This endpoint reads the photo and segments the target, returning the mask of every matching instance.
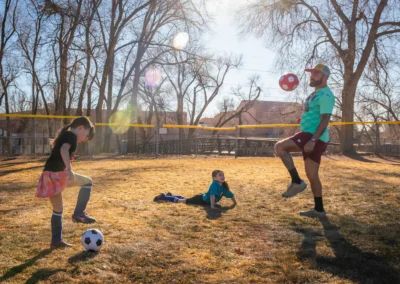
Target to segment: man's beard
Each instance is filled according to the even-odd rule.
[[[309,86],[311,87],[315,87],[322,84],[322,79],[321,79],[317,81],[311,81],[310,79]]]

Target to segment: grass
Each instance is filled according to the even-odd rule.
[[[79,188],[69,188],[64,191],[64,238],[75,245],[72,249],[49,251],[51,209],[49,201],[34,197],[35,189],[44,161],[30,160],[0,161],[0,282],[11,283],[277,283],[400,283],[400,217],[399,164],[379,159],[369,159],[363,162],[339,157],[325,158],[321,167],[321,176],[324,186],[324,202],[330,217],[319,221],[300,217],[298,212],[314,206],[310,189],[290,200],[280,198],[288,181],[288,174],[277,158],[230,158],[204,157],[192,158],[172,157],[159,159],[108,159],[74,162],[74,171],[93,177],[95,184],[87,211],[99,220],[94,226],[71,223],[71,218]],[[210,176],[213,169],[222,169],[239,202],[238,206],[230,210],[231,200],[221,201],[222,215],[211,215],[207,208],[168,203],[157,204],[151,201],[156,194],[169,191],[188,197],[207,190],[211,180]],[[105,237],[106,244],[98,254],[84,252],[80,242],[81,234],[91,226],[100,229]],[[305,176],[300,159],[295,158],[301,176]]]

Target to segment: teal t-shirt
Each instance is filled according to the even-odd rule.
[[[218,181],[214,180],[210,186],[208,192],[204,194],[203,195],[203,201],[210,203],[210,197],[211,195],[215,195],[215,203],[219,202],[220,201],[222,197],[231,198],[235,197],[232,191],[227,191],[224,186],[220,185]]]
[[[320,114],[332,114],[335,102],[335,97],[333,93],[329,87],[324,87],[311,94],[304,103],[304,112],[301,118],[300,124],[300,128],[301,132],[308,132],[314,135],[320,123]],[[329,133],[328,128],[322,134],[319,139],[324,142],[329,142]]]

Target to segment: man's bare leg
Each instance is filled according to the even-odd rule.
[[[300,178],[298,173],[296,169],[290,152],[301,152],[301,149],[296,145],[294,141],[289,138],[278,142],[275,147],[276,154],[280,157],[283,163],[288,170],[290,175],[291,175],[292,181],[286,192],[281,195],[286,198],[292,197],[299,193],[303,191],[307,186]]]
[[[301,216],[317,218],[322,217],[326,215],[323,205],[322,196],[322,186],[321,182],[319,178],[319,166],[321,165],[310,159],[305,159],[305,168],[307,176],[310,182],[314,198],[315,208],[309,211],[300,212]]]
[[[292,183],[299,183],[302,181],[299,177],[293,161],[293,159],[290,153],[291,152],[301,152],[301,149],[297,146],[293,140],[289,139],[285,139],[285,140],[280,141],[275,145],[275,149],[276,153],[281,159],[283,163],[291,175],[292,179]]]

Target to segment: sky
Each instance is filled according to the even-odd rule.
[[[207,49],[221,55],[226,54],[243,55],[243,63],[239,70],[235,70],[229,71],[224,86],[223,93],[228,94],[231,88],[239,84],[245,84],[250,75],[257,74],[260,76],[260,82],[262,86],[262,95],[258,100],[283,101],[291,100],[288,93],[281,90],[278,83],[281,74],[273,71],[275,60],[275,52],[267,47],[265,40],[256,38],[250,35],[243,39],[238,36],[238,30],[235,21],[235,12],[239,7],[245,3],[245,0],[207,0],[207,10],[214,19],[214,23],[211,25],[212,31],[204,36],[204,43]],[[205,116],[210,117],[217,113],[216,101],[218,101],[218,97],[207,110]]]
[[[281,75],[273,71],[275,59],[275,52],[266,47],[265,39],[259,39],[250,34],[245,39],[238,36],[239,31],[235,22],[235,12],[248,0],[205,0],[207,4],[207,11],[214,20],[210,26],[212,30],[204,35],[203,42],[208,52],[214,53],[218,55],[242,55],[242,65],[237,69],[230,70],[226,77],[224,85],[221,94],[211,104],[207,109],[203,116],[208,117],[212,117],[218,113],[217,104],[224,96],[231,94],[231,89],[239,84],[245,85],[250,76],[256,74],[260,76],[260,85],[262,92],[259,100],[282,101],[288,101],[293,100],[290,93],[285,92],[280,89],[278,82]],[[19,77],[19,87],[28,94],[31,92],[29,83],[26,76]]]

